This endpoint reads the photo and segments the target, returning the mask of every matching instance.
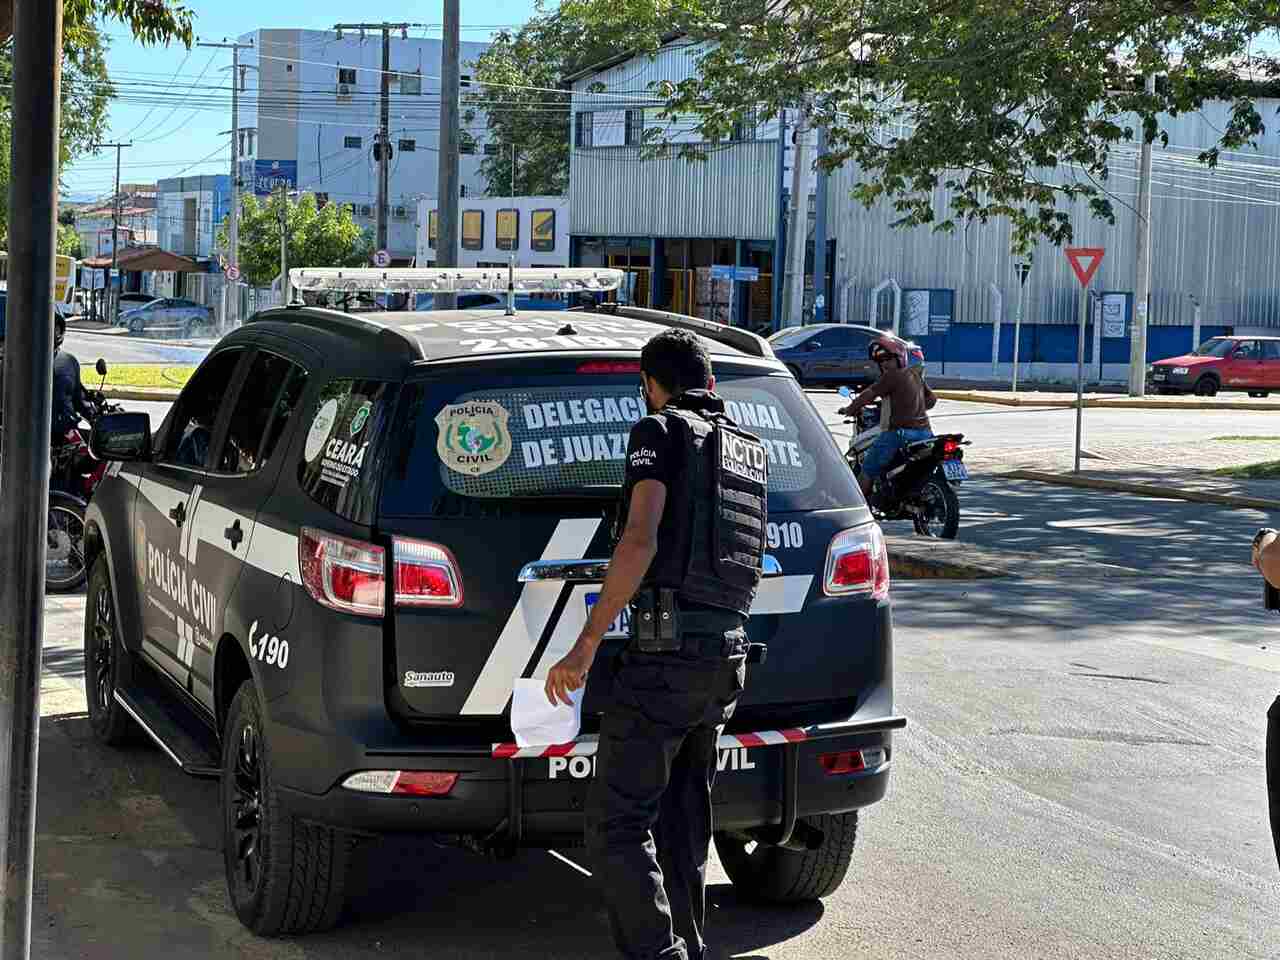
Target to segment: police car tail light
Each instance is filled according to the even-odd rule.
[[[460,606],[463,600],[462,583],[454,558],[446,548],[430,542],[395,537],[394,543],[395,602],[397,606]]]
[[[824,592],[829,596],[866,594],[876,599],[888,598],[890,582],[888,553],[880,526],[873,523],[841,532],[834,537],[828,549],[824,580]]]
[[[384,614],[385,576],[385,552],[382,547],[341,537],[310,528],[303,528],[299,537],[299,557],[302,579],[307,590],[316,601],[329,608],[343,612],[378,617]]]
[[[455,772],[392,771],[364,771],[348,776],[343,782],[343,787],[358,792],[420,797],[448,795],[456,784],[459,774]]]

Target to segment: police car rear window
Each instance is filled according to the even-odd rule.
[[[371,449],[375,441],[383,432],[383,418],[389,415],[393,406],[393,385],[382,381],[338,379],[323,385],[311,402],[304,422],[305,439],[298,468],[298,481],[303,490],[319,504],[339,515],[356,522],[366,522],[371,516],[377,494],[380,465]]]
[[[383,516],[414,516],[428,511],[433,498],[446,493],[466,498],[519,499],[590,494],[615,495],[621,487],[629,430],[645,412],[636,374],[522,377],[519,385],[493,386],[493,377],[417,384],[409,398],[406,428],[396,430],[406,448],[392,457],[381,506]],[[769,459],[770,510],[780,512],[845,506],[861,502],[856,486],[827,429],[792,379],[765,375],[724,374],[716,386],[731,417],[763,440]]]

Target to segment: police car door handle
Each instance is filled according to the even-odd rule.
[[[169,511],[169,518],[174,521],[177,526],[182,526],[185,520],[185,503],[179,502],[176,506]]]
[[[239,543],[243,540],[243,534],[239,519],[236,519],[231,526],[224,530],[224,537],[231,543],[233,551],[237,548]]]
[[[520,571],[517,580],[521,583],[556,581],[574,583],[597,583],[602,582],[609,568],[609,559],[583,559],[567,560],[544,560],[527,563]]]

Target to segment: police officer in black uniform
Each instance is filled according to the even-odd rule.
[[[596,779],[587,803],[586,840],[603,882],[614,940],[625,958],[699,960],[705,956],[705,871],[712,831],[711,789],[716,770],[718,738],[744,688],[748,647],[744,628],[762,570],[766,508],[766,455],[760,440],[738,428],[725,414],[724,402],[715,394],[710,358],[700,340],[685,330],[667,330],[648,341],[641,354],[641,387],[649,412],[631,431],[626,464],[622,528],[599,599],[573,649],[551,669],[545,686],[549,699],[569,703],[569,692],[583,686],[604,633],[625,606],[632,604],[632,640],[618,659],[600,733]]]

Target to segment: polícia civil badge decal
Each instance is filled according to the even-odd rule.
[[[511,439],[508,427],[509,412],[496,401],[476,400],[445,406],[435,417],[439,430],[437,451],[442,463],[452,471],[478,477],[499,469],[507,460],[511,452]]]

